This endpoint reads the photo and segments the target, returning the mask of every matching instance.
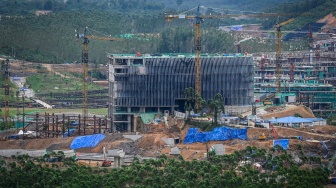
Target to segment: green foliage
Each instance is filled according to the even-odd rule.
[[[329,115],[327,119],[327,124],[329,125],[336,126],[336,116],[334,115]]]
[[[294,113],[294,117],[303,117],[298,113]]]
[[[215,125],[219,124],[218,123],[217,118],[218,120],[218,114],[221,113],[225,113],[225,101],[221,94],[218,93],[213,99],[208,102],[208,105],[210,112],[213,112],[214,122]]]
[[[188,119],[187,121],[186,119],[186,124],[188,124],[192,127],[200,128],[203,131],[209,131],[214,130],[212,129],[220,126],[220,125],[212,123],[206,122],[194,121],[190,119]]]
[[[15,128],[15,122],[13,122],[9,120],[8,125],[8,127],[6,127],[6,123],[4,122],[0,122],[0,130],[4,130],[10,128]],[[2,116],[3,114],[3,112],[0,113]]]
[[[47,94],[52,97],[53,93],[58,93],[74,91],[81,91],[82,87],[82,80],[80,79],[68,78],[64,78],[58,75],[53,74],[49,73],[51,74],[38,74],[32,75],[27,77],[26,81],[26,85],[27,85],[31,88],[37,93],[42,93]],[[94,90],[101,89],[97,86],[93,85],[89,84],[88,87],[89,90]]]
[[[335,1],[329,0],[303,0],[301,1],[297,1],[294,3],[287,3],[279,4],[278,6],[274,6],[268,9],[267,12],[277,13],[281,13],[282,17],[281,16],[280,23],[294,17],[297,19],[290,23],[285,25],[283,30],[289,30],[299,28],[311,22],[315,22],[328,14],[336,12]],[[277,17],[269,20],[264,20],[263,23],[264,28],[273,28],[276,22]]]
[[[14,1],[0,1],[0,14],[18,14],[23,16],[2,17],[0,27],[1,36],[0,41],[0,53],[14,56],[20,59],[31,61],[48,63],[81,62],[82,41],[74,38],[75,30],[82,31],[85,26],[94,29],[88,34],[99,36],[106,34],[117,38],[123,34],[147,34],[126,39],[122,42],[91,40],[89,46],[89,61],[102,63],[106,63],[106,53],[134,53],[138,52],[145,53],[194,53],[193,40],[194,36],[193,25],[186,20],[175,20],[169,23],[165,21],[164,9],[178,3],[180,8],[184,6],[197,6],[196,2],[187,0],[171,2],[163,1],[129,0],[125,1],[115,0],[69,0],[65,3],[61,1],[47,0],[18,0]],[[323,0],[319,3],[315,0],[302,1],[298,0],[288,0],[280,2],[300,2],[296,4],[282,3],[275,0],[263,0],[256,2],[240,0],[234,1],[228,0],[220,2],[213,0],[208,2],[206,6],[215,5],[216,8],[222,6],[247,10],[257,10],[264,9],[271,5],[275,7],[277,3],[281,4],[275,9],[269,9],[270,12],[293,13],[301,13],[308,10],[313,13],[308,17],[301,17],[291,24],[288,24],[288,28],[296,28],[309,22],[325,16],[325,12],[334,12],[334,2]],[[206,19],[202,25],[202,53],[236,53],[233,36],[217,30],[218,26],[245,23],[257,23],[255,19],[239,21],[232,19]],[[248,52],[268,51],[275,48],[274,41],[261,41],[254,39],[243,43],[242,50]],[[40,16],[34,16],[34,11],[40,9],[53,10],[52,14]],[[265,27],[270,28],[275,24],[275,18],[264,22]],[[206,13],[216,13],[217,9],[208,9]],[[167,12],[175,13],[174,9]],[[100,77],[99,73],[93,75]],[[282,17],[283,21],[287,19]]]
[[[268,188],[279,187],[321,187],[328,183],[329,172],[320,167],[302,170],[292,161],[292,156],[284,151],[276,150],[267,150],[248,146],[243,150],[237,151],[229,155],[217,156],[213,152],[209,152],[209,157],[207,161],[185,161],[181,156],[176,159],[161,155],[155,160],[144,160],[141,164],[139,160],[135,160],[131,165],[116,169],[81,166],[77,165],[72,158],[65,158],[63,163],[58,164],[49,162],[50,157],[55,156],[62,156],[62,153],[55,153],[45,156],[46,160],[42,160],[38,159],[35,163],[27,155],[12,157],[13,162],[8,163],[0,158],[1,177],[5,177],[0,182],[0,187],[31,187],[32,185],[42,187],[151,187],[247,187],[263,187]],[[257,170],[253,165],[254,162],[265,163],[265,167],[263,172]],[[245,164],[241,165],[243,160]]]

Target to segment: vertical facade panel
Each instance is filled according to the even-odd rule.
[[[151,57],[143,57],[144,65],[133,65],[131,60],[131,65],[110,65],[111,75],[116,79],[110,79],[109,90],[112,102],[111,106],[128,107],[174,107],[176,99],[183,97],[183,93],[186,88],[195,86],[195,61],[194,57],[161,56],[159,57],[149,56]],[[253,98],[253,58],[248,56],[244,57],[210,56],[201,56],[202,90],[202,98],[207,101],[211,99],[219,92],[225,99],[226,105],[249,105]],[[129,70],[123,75],[115,75],[114,66],[117,68],[125,67]],[[120,56],[119,58],[128,58]],[[116,57],[109,57],[113,59]]]

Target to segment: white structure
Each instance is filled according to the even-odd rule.
[[[222,144],[214,144],[213,146],[212,144],[211,151],[214,151],[216,155],[225,155],[225,146]]]
[[[114,167],[116,168],[120,168],[122,166],[123,162],[123,158],[125,155],[125,151],[124,153],[123,149],[115,149],[111,150],[108,150],[108,152],[107,156],[115,157],[114,158]]]

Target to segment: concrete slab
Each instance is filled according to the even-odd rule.
[[[181,153],[178,147],[175,147],[171,148],[171,150],[169,154],[172,155],[180,155]]]
[[[45,155],[46,154],[46,150],[25,150],[25,152],[24,150],[25,154],[27,154],[32,157],[41,157]]]
[[[13,155],[18,156],[16,155],[21,155],[21,154],[23,150],[21,149],[3,149],[5,150],[0,150],[0,156],[7,157],[9,158]]]
[[[143,136],[141,135],[123,135],[124,138],[130,139],[134,141],[138,140]]]
[[[15,156],[27,154],[32,157],[42,157],[45,153],[46,155],[46,150],[31,150],[15,149],[7,149],[5,150],[0,150],[0,156],[7,157],[9,158],[10,157],[13,155],[15,155]]]
[[[216,155],[225,155],[225,146],[222,144],[214,144],[213,146],[212,144],[211,150],[214,151],[215,151]]]
[[[162,139],[164,143],[165,141],[165,144],[172,146],[176,145],[175,144],[175,139],[173,138],[161,138],[161,141]]]
[[[112,157],[110,156],[115,157],[124,157],[125,155],[125,151],[124,153],[123,149],[114,149],[112,150],[107,150],[107,156]]]

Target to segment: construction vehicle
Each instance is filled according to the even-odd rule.
[[[269,123],[271,124],[269,124],[272,129],[273,138],[275,139],[279,139],[279,136],[274,127],[273,124]]]
[[[102,163],[102,167],[107,167],[111,166],[111,161],[109,161],[107,157],[105,145],[103,148],[103,155],[104,159]]]
[[[262,133],[258,138],[258,140],[266,140],[266,136],[265,133]]]
[[[103,40],[112,41],[122,41],[122,39],[116,38],[107,37],[103,37],[93,36],[94,35],[88,36],[87,33],[88,27],[85,27],[84,32],[84,34],[79,34],[76,29],[75,32],[76,32],[76,36],[78,39],[82,39],[83,37],[82,56],[83,74],[83,113],[82,115],[85,122],[85,118],[88,116],[87,101],[87,94],[88,68],[89,59],[88,54],[88,49],[89,39]]]
[[[234,44],[237,48],[237,53],[242,53],[241,44],[242,42],[247,41],[253,39],[253,37],[250,37],[243,39],[234,43]]]

